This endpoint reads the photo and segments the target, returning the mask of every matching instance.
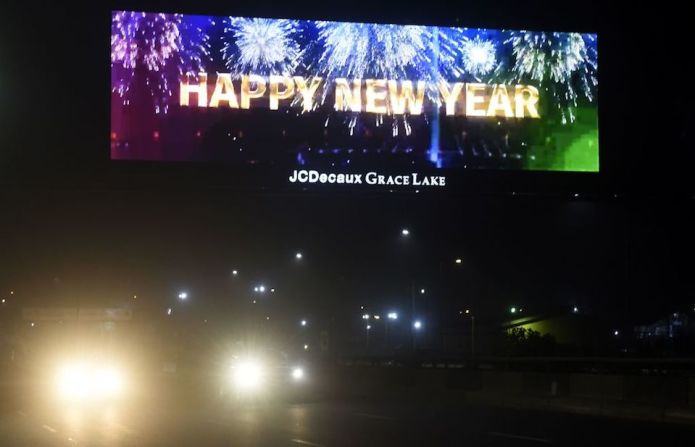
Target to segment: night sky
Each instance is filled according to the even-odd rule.
[[[314,313],[326,318],[357,310],[361,304],[383,308],[406,306],[409,280],[432,291],[429,306],[448,312],[467,306],[482,314],[496,315],[517,302],[539,313],[575,305],[626,323],[654,320],[669,312],[695,307],[692,253],[695,248],[693,198],[692,98],[683,69],[686,41],[677,17],[660,17],[645,26],[653,11],[607,9],[606,2],[557,2],[553,7],[537,2],[467,2],[456,7],[431,1],[393,9],[368,2],[323,5],[305,10],[294,3],[268,8],[257,5],[181,2],[118,2],[105,6],[53,6],[21,10],[16,4],[0,20],[0,294],[14,288],[30,305],[118,305],[134,295],[162,307],[180,289],[189,289],[201,314],[211,315],[223,307],[248,298],[255,282],[276,288],[277,313],[288,315]],[[224,167],[204,164],[149,164],[109,162],[109,11],[111,7],[198,13],[334,19],[599,32],[599,97],[602,171],[599,175],[486,171],[471,173],[459,189],[441,193],[359,193],[247,191],[230,187]],[[404,226],[412,232],[407,241],[399,235]],[[292,256],[300,249],[305,257],[299,264]],[[242,275],[232,280],[231,270],[237,268]]]

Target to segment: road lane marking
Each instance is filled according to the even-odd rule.
[[[57,433],[57,430],[45,424],[41,427],[48,431],[52,433]]]
[[[358,416],[374,419],[382,420],[395,421],[396,419],[391,417],[373,414],[367,413],[354,413]]]
[[[321,444],[314,443],[307,441],[306,441],[299,439],[291,439],[291,442],[298,444],[305,445],[313,447],[326,447]]]
[[[554,443],[550,439],[538,438],[520,435],[503,433],[499,432],[488,432],[488,435],[505,438],[512,439],[522,440],[540,443],[549,444]]]

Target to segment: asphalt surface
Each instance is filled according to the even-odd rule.
[[[138,401],[106,404],[79,405],[51,402],[38,396],[11,396],[5,393],[0,404],[0,446],[343,446],[431,446],[435,445],[488,446],[527,446],[648,445],[695,446],[695,426],[653,423],[549,412],[499,408],[462,403],[440,403],[435,400],[414,402],[402,397],[398,400],[324,399],[307,402],[268,401],[250,404],[233,403],[224,398],[198,399],[183,396],[149,397]]]

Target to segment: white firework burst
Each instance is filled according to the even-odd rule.
[[[253,72],[257,74],[268,74],[272,73],[290,75],[300,62],[302,51],[295,37],[300,33],[297,21],[281,19],[243,18],[230,17],[225,32],[225,43],[222,49],[227,66],[238,74]]]
[[[431,32],[425,26],[405,26],[328,22],[315,22],[319,32],[319,39],[323,45],[323,52],[318,62],[318,67],[327,77],[340,76],[363,78],[367,75],[392,79],[402,79],[407,69],[421,68],[429,62],[428,47],[431,41]]]
[[[470,74],[477,78],[485,75],[489,73],[495,68],[496,62],[496,49],[493,41],[480,39],[477,35],[475,39],[464,42],[462,48],[462,58],[463,68],[465,72]]]

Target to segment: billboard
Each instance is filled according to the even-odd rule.
[[[597,35],[584,33],[552,32],[212,16],[116,11],[112,13],[111,44],[111,160],[214,162],[245,172],[272,173],[285,184],[345,184],[446,187],[447,179],[473,169],[591,172],[599,171]]]

